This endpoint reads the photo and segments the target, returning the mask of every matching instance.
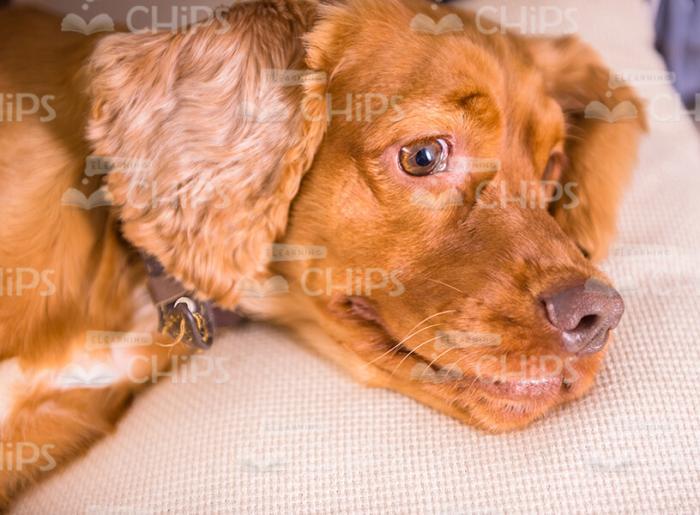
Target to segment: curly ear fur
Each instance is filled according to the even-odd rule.
[[[170,273],[199,294],[228,308],[237,303],[236,282],[245,277],[251,278],[264,273],[266,248],[285,230],[289,206],[324,134],[324,119],[302,115],[303,79],[284,82],[281,72],[304,68],[303,35],[314,21],[315,5],[305,1],[266,0],[235,5],[223,14],[178,33],[118,34],[105,37],[98,45],[87,68],[91,78],[92,115],[87,134],[96,154],[111,159],[114,167],[108,174],[107,184],[126,239],[157,257]]]
[[[615,232],[619,203],[636,161],[639,137],[647,130],[643,105],[633,89],[626,85],[611,87],[611,72],[592,48],[574,36],[553,39],[535,38],[522,40],[529,48],[531,56],[544,74],[549,93],[561,104],[567,120],[567,141],[565,147],[568,163],[561,183],[575,183],[579,204],[574,208],[563,208],[571,199],[565,199],[553,206],[555,218],[562,227],[595,262],[604,258]],[[595,101],[611,112],[617,106],[626,104],[637,115],[614,121],[592,117],[590,109]]]

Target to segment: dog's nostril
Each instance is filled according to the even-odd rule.
[[[619,322],[624,311],[624,304],[618,292],[612,288],[598,281],[591,280],[585,283],[566,287],[551,294],[544,296],[542,300],[544,304],[547,317],[552,326],[560,332],[562,346],[569,352],[577,354],[587,354],[599,351],[604,347],[610,330],[615,328]]]
[[[591,315],[586,315],[581,319],[579,323],[575,329],[575,331],[585,331],[595,326],[598,322],[600,317],[596,314],[589,314]]]

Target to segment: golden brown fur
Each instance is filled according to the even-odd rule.
[[[620,87],[606,98],[608,71],[591,49],[575,38],[553,40],[478,33],[469,14],[462,14],[465,31],[436,35],[409,30],[416,12],[440,16],[421,1],[353,0],[317,10],[313,2],[269,1],[239,4],[222,20],[208,21],[178,33],[90,37],[61,33],[58,19],[31,10],[0,10],[0,91],[24,91],[55,96],[56,120],[42,123],[35,115],[17,123],[0,123],[0,269],[51,270],[55,293],[43,297],[37,289],[20,296],[0,296],[0,364],[7,363],[8,412],[0,413],[0,441],[51,443],[57,463],[69,460],[110,429],[141,384],[123,378],[104,388],[59,389],[45,373],[82,360],[116,363],[125,358],[112,349],[86,349],[87,331],[152,331],[154,344],[129,351],[155,357],[159,369],[169,366],[168,356],[188,350],[165,347],[143,287],[144,265],[123,238],[156,256],[170,273],[207,300],[282,323],[303,334],[309,344],[367,384],[395,389],[450,415],[494,432],[523,426],[554,407],[584,394],[591,386],[603,353],[574,358],[560,350],[535,301],[539,294],[571,280],[608,280],[579,252],[582,247],[596,262],[604,256],[614,232],[617,205],[632,167],[643,122],[640,105],[630,88]],[[409,177],[398,174],[392,158],[402,143],[437,133],[452,135],[456,155],[498,159],[497,173],[471,174],[467,180]],[[472,387],[481,374],[497,378],[504,367],[517,369],[521,357],[565,360],[576,379],[556,396],[515,406]],[[573,210],[561,202],[534,207],[501,200],[517,197],[521,183],[539,184],[552,150],[566,154],[561,184],[576,183],[580,204]],[[61,204],[66,188],[80,188],[87,155],[115,158],[118,164],[106,177],[114,208],[83,210]],[[583,108],[595,99],[611,106],[629,99],[641,113],[637,120],[608,123],[583,117]],[[326,258],[267,263],[265,257],[271,243],[325,246]],[[0,507],[45,471],[31,465],[21,470],[0,470]],[[392,108],[369,118],[340,115],[348,99],[369,94],[396,100]],[[241,293],[241,282],[263,280],[278,273],[289,283],[289,293],[259,300]],[[498,346],[440,346],[440,331],[499,335]],[[306,77],[304,85],[279,85],[263,71],[306,68],[326,74],[326,82]],[[457,190],[464,202],[434,210],[416,202],[416,192],[436,196]],[[368,292],[361,286],[373,272],[392,279]],[[247,111],[266,106],[272,120]],[[457,363],[462,376],[440,375]],[[475,369],[490,353],[487,369]]]

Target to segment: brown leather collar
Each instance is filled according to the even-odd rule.
[[[241,316],[234,312],[223,310],[214,306],[212,302],[197,300],[194,292],[187,290],[179,281],[167,274],[158,260],[144,252],[140,252],[144,261],[148,277],[148,289],[154,304],[158,308],[159,318],[159,331],[163,334],[168,335],[176,341],[197,349],[209,349],[213,343],[215,334],[218,327],[230,327],[238,324],[243,320]]]

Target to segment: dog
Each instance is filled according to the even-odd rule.
[[[16,465],[0,467],[0,504],[6,508],[20,490],[78,455],[111,430],[134,396],[179,357],[209,347],[224,310],[286,326],[312,348],[367,385],[392,389],[459,420],[493,433],[520,428],[589,391],[624,309],[623,300],[597,266],[614,237],[619,201],[635,164],[638,142],[645,129],[643,105],[629,86],[609,87],[610,72],[593,50],[574,36],[524,38],[468,13],[418,0],[351,0],[329,3],[295,0],[263,0],[238,4],[179,31],[83,35],[64,31],[58,18],[25,8],[0,11],[0,87],[4,117],[0,127],[0,269],[2,273],[0,361],[0,439]],[[624,105],[631,116],[613,120],[592,116],[590,106],[610,109]],[[40,452],[47,460],[23,460]]]

